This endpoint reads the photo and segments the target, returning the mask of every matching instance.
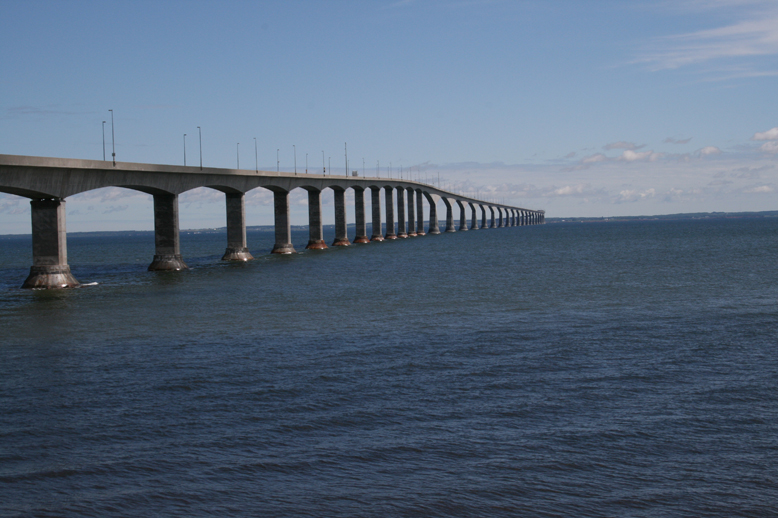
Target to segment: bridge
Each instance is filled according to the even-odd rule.
[[[285,173],[262,171],[163,165],[8,155],[0,155],[0,192],[31,198],[33,264],[22,288],[50,289],[80,286],[67,263],[65,200],[68,196],[104,187],[120,187],[137,190],[153,196],[155,240],[155,253],[149,271],[187,269],[180,251],[179,234],[178,195],[195,188],[208,187],[226,194],[227,247],[222,260],[244,262],[253,258],[247,246],[244,196],[247,192],[259,187],[273,191],[274,198],[275,243],[271,253],[284,254],[296,253],[291,241],[289,192],[300,187],[308,192],[309,242],[305,249],[326,249],[321,212],[321,192],[328,187],[334,192],[336,238],[331,246],[347,246],[351,244],[347,232],[345,191],[352,188],[355,195],[355,244],[440,233],[437,204],[442,201],[446,209],[445,232],[544,224],[544,212],[488,202],[446,191],[424,183],[389,178]],[[366,236],[365,189],[370,189],[372,213],[372,236]],[[382,236],[381,191],[384,190],[386,234]],[[455,203],[459,209],[459,228],[455,226],[453,211]],[[425,234],[424,200],[428,205],[428,228]]]

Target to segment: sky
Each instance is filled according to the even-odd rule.
[[[400,174],[433,181],[448,189],[518,206],[545,210],[547,217],[589,217],[778,209],[778,3],[774,0],[553,0],[165,1],[144,2],[4,0],[0,22],[0,154],[103,159],[103,120],[109,159],[111,151],[111,108],[117,161],[174,164],[190,164],[199,162],[201,126],[203,165],[217,167],[293,171],[321,172],[322,156],[336,174],[345,171],[344,147],[347,143],[350,169],[383,176]],[[153,229],[151,196],[130,190],[109,187],[67,198],[69,231]],[[203,188],[180,195],[181,229],[225,226],[224,194]],[[0,234],[30,233],[29,200],[0,192]],[[247,224],[272,225],[272,196],[259,188],[247,194]],[[292,193],[292,224],[307,224],[306,195],[298,189]],[[331,207],[333,195],[327,190],[322,201]],[[331,210],[325,208],[325,224],[333,221]]]

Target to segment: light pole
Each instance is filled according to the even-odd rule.
[[[377,178],[380,178],[380,161],[377,161],[377,165],[376,172]]]
[[[279,154],[279,150],[277,147],[277,172],[280,172],[280,165]]]
[[[201,129],[198,125],[199,137],[199,144],[200,164],[200,169],[201,171],[203,167],[202,162],[202,142],[201,133]]]
[[[348,176],[348,167],[347,148],[347,143],[344,143],[345,155],[345,162],[346,171],[345,173],[347,178]]]
[[[240,169],[239,164],[239,143],[237,143],[236,149],[237,165],[237,169]]]
[[[114,123],[114,118],[113,109],[108,109],[111,113],[112,125],[112,159],[114,167],[116,165],[115,156],[115,144]]]
[[[306,153],[306,162],[305,173],[308,174],[308,153]]]
[[[184,162],[184,166],[186,166],[186,138],[187,134],[183,134],[183,140]]]
[[[362,174],[364,178],[365,175],[365,160],[363,157],[363,165]]]
[[[297,174],[296,167],[296,147],[297,146],[293,145],[294,153],[294,172],[295,176]]]
[[[323,175],[326,175],[325,156],[324,151],[322,150]]]
[[[257,141],[256,137],[254,138],[253,138],[255,142],[255,172],[258,172],[258,158],[257,145]]]
[[[105,127],[106,121],[102,121],[102,130],[103,150],[103,161],[105,161]]]
[[[332,174],[331,165],[331,157],[328,157],[328,168],[330,171],[330,175]]]

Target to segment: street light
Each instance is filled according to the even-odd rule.
[[[200,150],[199,148],[200,154],[200,169],[201,171],[203,167],[202,162],[202,144],[201,131],[201,127],[198,126],[199,134],[199,144]]]
[[[186,166],[186,138],[187,134],[183,134],[183,142],[184,160],[184,166]]]
[[[347,143],[344,143],[345,155],[345,164],[346,170],[345,174],[347,178],[348,176],[348,167],[347,148]]]
[[[105,127],[106,121],[102,121],[102,129],[103,149],[103,161],[105,161]]]
[[[239,143],[237,143],[236,149],[237,165],[237,169],[240,169],[239,164]]]
[[[308,153],[306,153],[306,164],[305,173],[308,174]]]
[[[254,138],[253,138],[255,142],[255,170],[258,174],[258,158],[257,145],[257,141],[256,137]]]
[[[279,154],[279,150],[277,147],[277,172],[281,171],[280,170],[279,168],[280,166]]]
[[[116,164],[115,157],[115,144],[114,123],[114,117],[113,110],[109,108],[109,112],[111,112],[112,126],[112,156],[113,166],[117,165]]]
[[[297,174],[296,167],[296,147],[297,146],[293,145],[294,159],[294,172],[295,176]]]
[[[323,175],[327,175],[326,174],[325,157],[324,152],[322,149],[323,170]]]

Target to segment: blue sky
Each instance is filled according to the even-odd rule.
[[[0,84],[0,153],[101,159],[103,122],[115,114],[117,160],[130,162],[183,163],[183,133],[187,134],[187,161],[198,161],[197,125],[203,128],[203,158],[207,166],[235,167],[239,142],[241,167],[254,169],[254,137],[262,169],[275,170],[277,149],[282,170],[292,170],[296,146],[298,170],[321,168],[322,150],[336,172],[344,170],[343,143],[348,142],[351,168],[385,169],[412,168],[416,175],[438,178],[451,189],[482,194],[516,205],[545,209],[549,216],[603,216],[778,209],[778,128],[778,103],[774,102],[778,76],[778,2],[758,0],[533,1],[475,0],[212,2],[77,2],[4,2],[0,30],[3,80]],[[148,195],[120,189],[105,189],[68,198],[69,230],[145,229],[153,226]],[[181,228],[224,226],[223,194],[202,189],[181,195]],[[29,203],[20,198],[0,193],[0,233],[29,233]],[[269,193],[253,192],[247,197],[249,224],[270,224],[272,219]],[[306,224],[305,196],[294,192],[293,224]]]

